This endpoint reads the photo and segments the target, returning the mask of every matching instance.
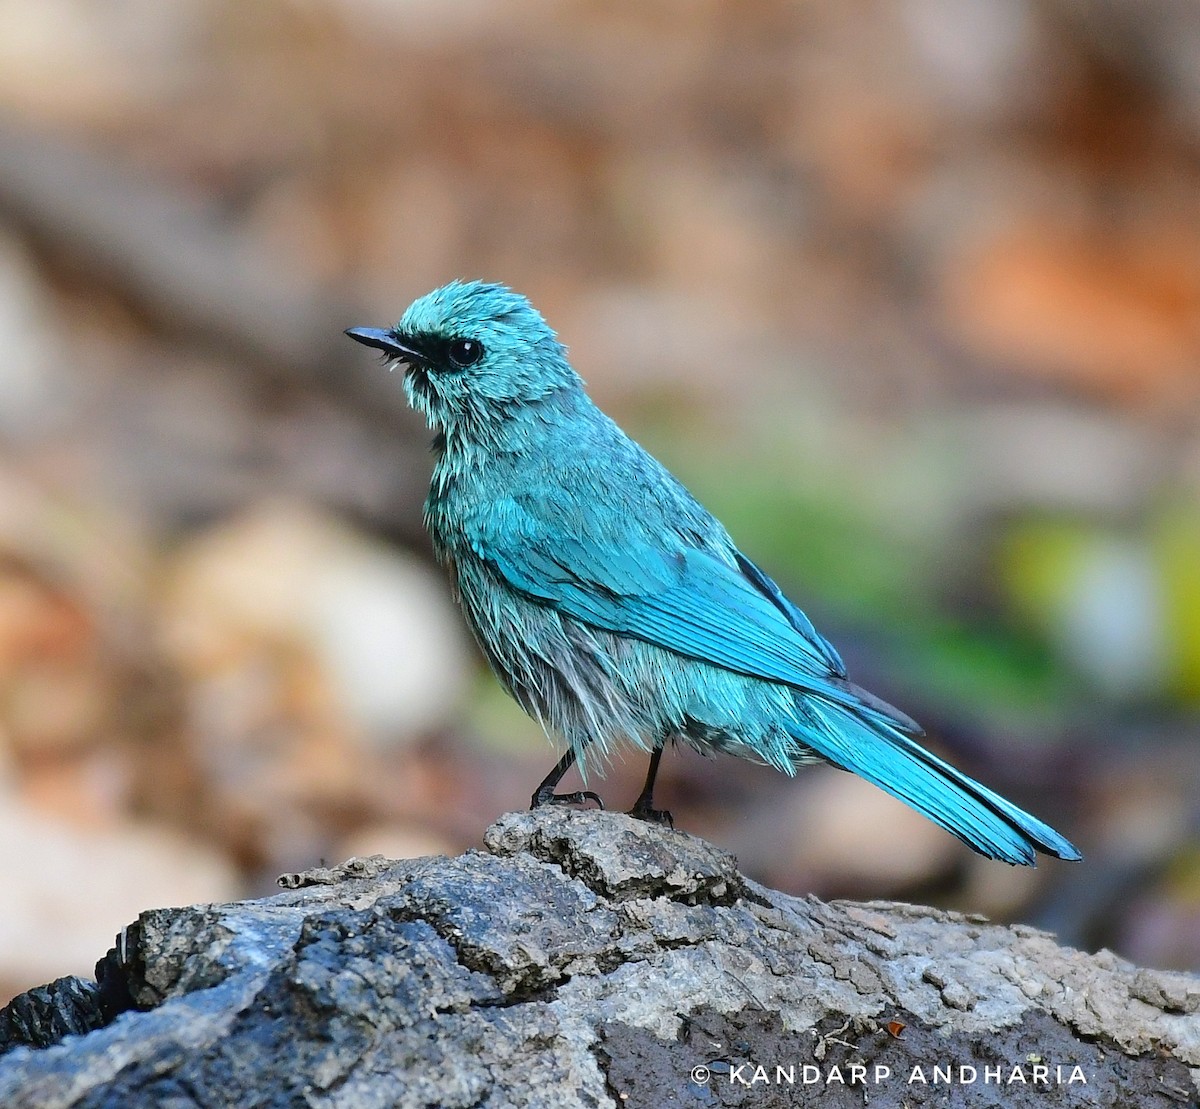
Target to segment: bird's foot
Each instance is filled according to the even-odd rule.
[[[547,805],[570,805],[583,804],[589,801],[594,802],[599,809],[603,810],[605,806],[601,797],[593,791],[577,791],[569,793],[557,794],[549,790],[538,790],[531,798],[531,810]]]
[[[673,816],[669,810],[656,809],[639,801],[628,811],[629,816],[652,823],[674,828]]]

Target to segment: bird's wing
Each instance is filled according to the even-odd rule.
[[[680,654],[756,678],[787,684],[914,734],[922,730],[910,718],[847,680],[842,662],[834,649],[767,576],[732,548],[727,562],[718,552],[688,544],[676,535],[657,542],[630,520],[605,518],[576,506],[571,535],[522,510],[504,512],[504,525],[476,538],[475,552],[493,566],[514,589],[581,622],[608,631],[640,639]]]

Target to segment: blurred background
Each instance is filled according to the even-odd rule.
[[[734,851],[750,875],[791,892],[912,899],[1029,921],[1155,967],[1200,967],[1200,8],[1168,0],[744,0],[572,1],[538,0],[0,0],[0,996],[92,965],[140,909],[271,893],[276,874],[355,854],[461,852],[502,812],[524,806],[556,754],[486,673],[433,566],[420,523],[430,437],[375,359],[339,334],[346,325],[389,325],[414,297],[453,277],[499,279],[528,294],[558,330],[598,401],[678,474],[841,648],[854,677],[927,724],[934,748],[1074,838],[1087,862],[1017,870],[980,859],[931,824],[850,775],[813,768],[794,781],[759,767],[680,752],[665,759],[659,797],[683,827]],[[637,796],[645,759],[629,757],[594,785],[618,809]]]

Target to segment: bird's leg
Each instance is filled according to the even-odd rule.
[[[654,749],[651,755],[648,771],[642,791],[628,814],[636,818],[673,827],[673,819],[670,811],[653,808],[653,788],[664,748],[660,745]]]
[[[595,802],[600,809],[604,808],[603,800],[593,791],[579,791],[557,795],[554,791],[560,780],[576,761],[576,753],[573,747],[568,748],[531,797],[531,810],[547,804],[580,804],[590,800]]]

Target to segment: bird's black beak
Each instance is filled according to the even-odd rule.
[[[404,361],[410,364],[424,360],[424,356],[414,348],[402,341],[393,331],[373,328],[356,327],[347,329],[343,333],[364,345],[382,351],[390,357]]]

